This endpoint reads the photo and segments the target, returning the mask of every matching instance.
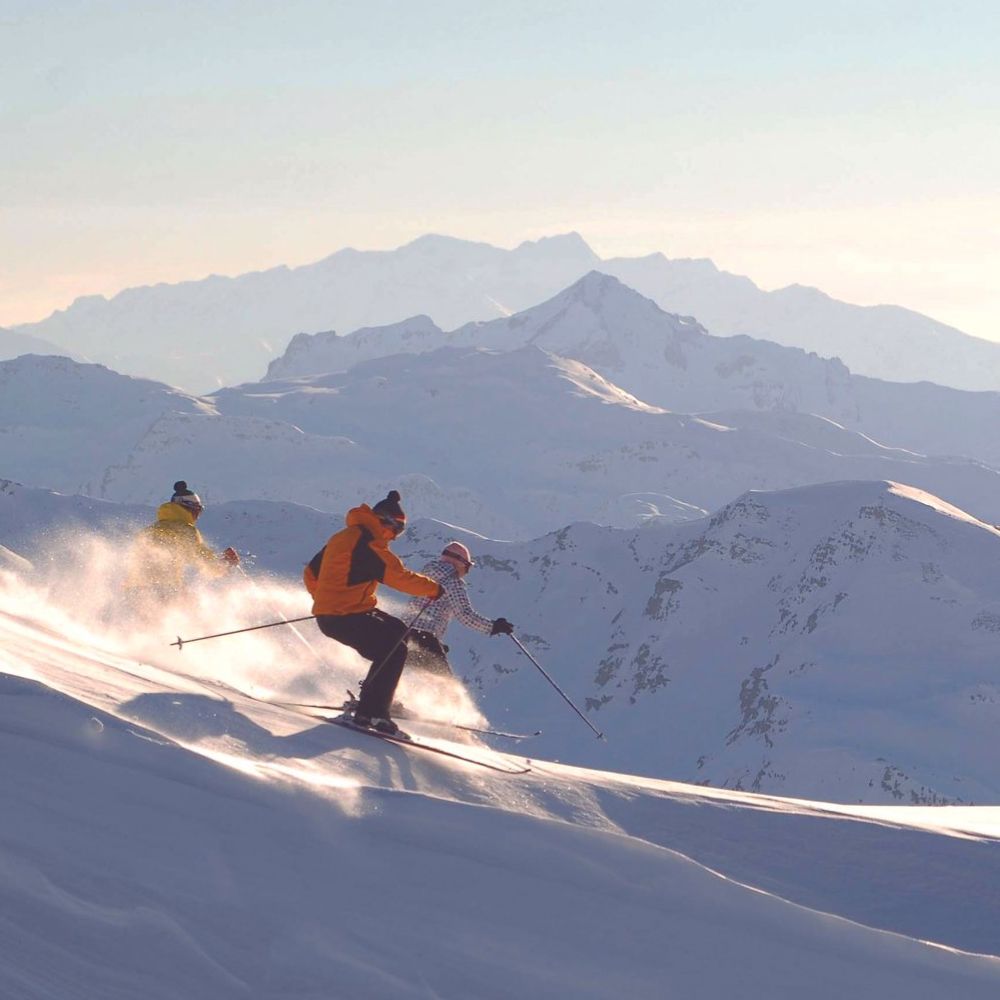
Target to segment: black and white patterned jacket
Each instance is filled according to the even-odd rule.
[[[420,616],[415,628],[433,633],[441,641],[453,617],[471,629],[487,634],[492,631],[493,621],[477,613],[472,606],[465,583],[451,563],[440,557],[421,567],[420,573],[433,579],[441,585],[444,591],[441,597],[431,602]],[[416,597],[409,602],[403,617],[408,622],[414,618],[426,600]]]

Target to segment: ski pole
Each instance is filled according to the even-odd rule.
[[[606,741],[604,734],[597,730],[587,718],[582,713],[559,686],[515,635],[510,631],[509,635],[512,640],[564,699],[596,735],[600,739]]]
[[[194,638],[185,640],[178,636],[177,640],[169,645],[178,647],[179,651],[183,648],[183,645],[203,640],[239,634],[251,631],[296,623],[314,619],[316,615],[312,615],[290,620],[287,619],[250,627],[209,635]]]
[[[302,644],[306,646],[322,667],[327,667],[326,663],[309,640],[304,636],[302,632],[293,625],[290,625],[292,633],[297,637]],[[236,569],[259,596],[263,592],[258,583],[250,576],[242,565],[237,565]],[[284,621],[288,621],[281,611],[275,607],[271,609],[281,616]]]
[[[380,662],[370,673],[368,679],[373,680],[399,647],[407,638],[413,630],[419,620],[430,605],[434,598],[427,598],[416,614],[403,632]]]

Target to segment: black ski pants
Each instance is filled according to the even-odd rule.
[[[339,616],[323,615],[317,616],[317,623],[323,634],[356,650],[361,656],[372,661],[367,677],[362,683],[357,713],[374,718],[390,718],[390,707],[407,658],[407,644],[401,640],[408,628],[401,620],[377,609],[366,612]]]

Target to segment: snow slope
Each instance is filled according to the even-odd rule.
[[[889,478],[923,488],[983,518],[1000,522],[1000,472],[976,462],[934,458],[885,447],[823,419],[792,413],[731,412],[694,417],[645,404],[581,364],[529,346],[502,352],[460,347],[380,359],[324,376],[245,384],[201,399],[94,367],[74,366],[63,359],[27,359],[0,364],[0,380],[12,389],[0,401],[0,440],[5,440],[3,476],[31,485],[148,505],[167,499],[174,479],[185,478],[210,503],[249,499],[298,503],[337,513],[396,487],[405,495],[408,513],[466,525],[492,537],[528,538],[580,519],[631,527],[651,516],[673,521],[700,515],[749,488],[774,489],[835,479]]]
[[[304,693],[309,685],[288,672],[271,640],[169,651],[149,634],[97,627],[46,592],[4,574],[0,576],[0,794],[4,802],[0,993],[22,1000],[76,1000],[115,996],[201,1000],[338,996],[394,998],[620,997],[749,998],[993,998],[999,987],[998,896],[998,810],[885,808],[877,818],[847,808],[727,792],[569,768],[532,759],[530,774],[512,776],[375,741],[213,684],[218,677],[250,686],[269,668],[273,690]],[[278,601],[274,591],[226,595],[233,609]]]

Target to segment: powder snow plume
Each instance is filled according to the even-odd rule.
[[[201,682],[223,698],[227,687],[263,700],[340,705],[349,689],[356,692],[370,664],[351,649],[324,637],[312,620],[194,642],[199,637],[309,616],[312,602],[301,583],[243,567],[214,578],[194,578],[181,596],[167,600],[131,589],[136,561],[143,555],[132,534],[101,534],[75,528],[51,533],[31,564],[0,567],[0,601],[9,615],[48,633],[54,650],[71,646],[97,649],[115,656],[123,670],[156,671],[168,686],[171,679]],[[478,726],[486,721],[459,682],[414,671],[405,672],[396,697],[420,716]],[[402,610],[402,602],[379,602],[389,612]],[[183,649],[171,644],[183,638]]]

